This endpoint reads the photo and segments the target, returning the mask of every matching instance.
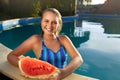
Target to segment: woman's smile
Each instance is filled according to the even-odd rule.
[[[45,29],[49,32],[52,32],[54,30],[51,28],[47,28]]]

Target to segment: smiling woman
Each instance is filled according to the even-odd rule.
[[[29,38],[25,40],[22,44],[8,54],[7,58],[9,62],[15,66],[18,66],[19,56],[22,55],[27,52],[31,50],[33,50],[34,53],[37,59],[39,59],[45,61],[58,68],[59,70],[55,76],[51,76],[45,79],[54,80],[58,80],[62,79],[66,77],[72,73],[81,65],[83,61],[81,56],[80,54],[75,47],[70,39],[65,35],[58,35],[62,27],[62,17],[60,13],[57,9],[53,8],[49,8],[45,10],[44,10],[41,17],[41,24],[42,34],[38,35],[33,35]],[[71,60],[67,65],[67,55],[69,55],[70,55],[71,59]],[[67,53],[68,51],[68,54]]]

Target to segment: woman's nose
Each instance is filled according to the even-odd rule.
[[[48,25],[48,27],[52,27],[52,23],[48,23],[47,27]]]

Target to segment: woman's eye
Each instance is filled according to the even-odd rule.
[[[47,20],[43,22],[49,22]]]
[[[57,24],[57,22],[53,22],[53,24]]]

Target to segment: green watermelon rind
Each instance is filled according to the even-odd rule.
[[[22,74],[26,76],[26,77],[33,78],[39,78],[39,79],[43,78],[43,79],[54,75],[58,72],[59,72],[58,68],[54,68],[56,69],[52,72],[53,73],[40,75],[32,76],[27,74],[23,71],[21,67],[21,63],[22,59],[21,58],[18,62],[19,68]],[[36,58],[31,58],[34,59]]]

